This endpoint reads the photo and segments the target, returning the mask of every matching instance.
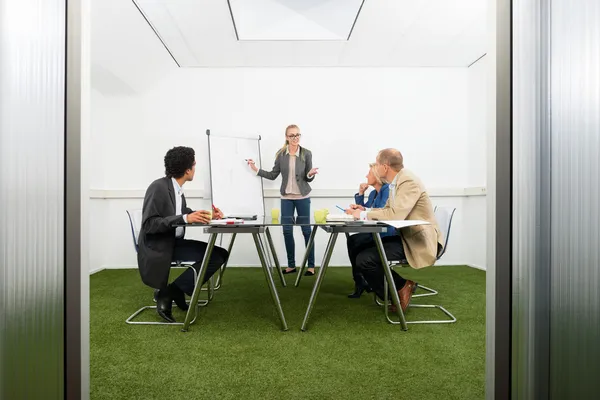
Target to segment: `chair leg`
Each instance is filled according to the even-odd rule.
[[[134,321],[134,318],[140,314],[144,311],[148,309],[156,309],[157,306],[144,306],[132,314],[125,322],[132,325],[169,325],[173,326],[178,325],[183,325],[183,322],[174,322],[174,323],[154,321]],[[197,306],[193,321],[197,318],[198,307]]]
[[[201,288],[201,290],[207,290],[208,292],[208,296],[206,300],[198,300],[198,306],[203,307],[207,306],[212,300],[214,296],[214,281],[213,279],[214,275],[209,279],[208,283],[207,288]],[[194,276],[194,282],[198,281],[197,280],[197,273],[196,269],[191,266],[187,268],[191,268],[193,272]],[[186,299],[186,303],[190,304],[190,301]]]
[[[211,301],[214,296],[214,292],[216,289],[215,280],[215,275],[219,275],[219,271],[217,271],[209,280],[207,286],[201,288],[201,291],[205,291],[209,292],[208,295],[208,301]]]
[[[427,292],[428,293],[425,293],[413,294],[413,298],[425,297],[430,296],[434,296],[438,294],[438,292],[434,289],[418,284],[418,285],[416,288],[416,290],[421,289]]]
[[[211,302],[213,300],[215,291],[215,279],[214,275],[209,279],[207,287],[208,289],[208,297],[207,302]]]
[[[438,294],[438,292],[434,289],[418,284],[417,285],[414,289],[412,298],[417,298],[422,297],[433,296]],[[374,294],[374,301],[377,305],[382,306],[385,304],[382,301],[377,298],[376,294]],[[418,289],[422,289],[428,293],[424,293],[414,294]]]
[[[411,321],[407,319],[406,324],[444,324],[453,323],[457,321],[456,317],[441,305],[409,304],[408,308],[434,308],[438,309],[444,313],[450,319],[438,320],[421,320]],[[390,324],[398,325],[401,321],[395,321],[390,318],[389,313],[389,288],[387,282],[388,281],[384,281],[384,297],[385,299],[382,304],[375,296],[375,302],[380,305],[383,305],[385,317]],[[433,293],[430,293],[419,296],[421,297],[434,295]],[[411,297],[417,297],[415,294]],[[433,289],[427,288],[429,290]]]
[[[418,320],[414,321],[406,320],[407,324],[445,324],[454,323],[457,321],[456,317],[441,305],[431,305],[413,304],[409,304],[409,308],[436,308],[443,312],[450,319],[444,320]],[[388,322],[392,324],[398,324],[401,322],[391,320],[388,315],[386,315]],[[385,310],[387,314],[389,309],[386,306]]]
[[[439,293],[435,290],[418,284],[417,285],[413,290],[413,294],[412,298],[424,297],[429,296],[437,295]],[[385,303],[378,299],[377,294],[373,293],[374,302],[379,306],[383,306],[384,304]],[[429,292],[430,293],[416,294],[414,293],[420,288]]]
[[[208,298],[205,300],[200,300],[199,299],[198,304],[201,308],[209,304],[212,300],[214,296],[214,274],[209,280],[207,287],[208,288],[201,288],[201,290],[205,291],[209,290]],[[197,271],[191,266],[193,265],[185,265],[179,264],[178,267],[179,268],[187,267],[192,269],[194,276],[194,282],[196,282],[197,278]],[[185,301],[189,304],[189,300]],[[174,300],[172,304],[175,304]],[[153,301],[156,302],[156,300]]]
[[[183,325],[183,322],[179,322],[171,323],[167,322],[151,321],[133,321],[136,317],[146,310],[151,309],[156,309],[158,306],[144,306],[139,309],[126,319],[126,324],[137,325]],[[196,306],[196,312],[192,321],[192,324],[196,320],[198,312],[199,307],[204,307],[208,305],[212,299],[214,295],[214,289],[213,291],[214,282],[211,277],[208,283],[209,288],[210,288],[209,292],[208,299],[204,300],[199,300]],[[194,276],[194,281],[198,280],[197,279],[197,271],[190,265],[186,265],[187,268],[191,268],[193,272]],[[189,300],[186,300],[186,303],[191,306]],[[183,267],[183,265],[179,264],[179,267]]]
[[[206,287],[202,287],[200,291],[207,291],[208,293],[208,297],[207,301],[210,302],[214,298],[214,294],[217,289],[217,285],[215,283],[215,279],[220,280],[218,275],[216,279],[214,276],[219,274],[218,270],[208,281]]]
[[[413,298],[425,297],[430,296],[434,296],[438,294],[438,292],[434,289],[418,284],[414,291],[413,292]],[[408,264],[393,264],[395,265],[390,264],[390,268],[391,267],[399,265],[403,267],[408,267]],[[427,293],[415,293],[420,289],[426,292]],[[381,305],[383,304],[379,303],[377,304]]]

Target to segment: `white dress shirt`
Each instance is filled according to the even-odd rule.
[[[176,204],[175,207],[175,215],[181,215],[182,211],[182,198],[183,190],[175,178],[172,178],[173,188],[174,186]],[[182,238],[184,235],[184,227],[177,227],[176,229],[175,236],[178,238]],[[183,217],[185,223],[187,223],[187,213]]]

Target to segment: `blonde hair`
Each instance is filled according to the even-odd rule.
[[[369,165],[370,169],[378,184],[383,185],[383,182],[378,172],[377,171],[377,164],[373,163],[370,163]]]
[[[377,156],[377,161],[381,164],[385,164],[389,165],[391,169],[395,171],[399,171],[404,168],[403,163],[403,157],[400,151],[392,148],[388,148],[380,151]]]
[[[287,138],[287,132],[291,129],[300,129],[297,125],[293,124],[286,126],[285,133],[286,137],[284,145],[278,150],[276,154],[276,158],[285,152],[289,144],[289,142]],[[304,156],[302,152],[300,152],[300,156],[302,160],[304,160]]]

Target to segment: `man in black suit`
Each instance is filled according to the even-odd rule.
[[[188,147],[176,147],[169,150],[164,157],[165,177],[155,180],[147,189],[143,205],[142,227],[139,236],[138,265],[142,280],[145,284],[158,290],[155,295],[158,315],[169,322],[175,322],[172,313],[172,300],[180,309],[187,310],[188,306],[185,301],[185,294],[192,295],[195,285],[193,273],[189,268],[169,285],[168,278],[172,261],[197,261],[193,266],[198,272],[208,245],[204,242],[184,239],[185,227],[173,227],[173,224],[193,223],[209,223],[211,218],[218,219],[223,217],[221,211],[215,208],[215,212],[207,211],[194,211],[187,207],[186,200],[181,188],[187,182],[193,180],[195,172],[195,151]],[[214,246],[203,283],[204,283],[227,261],[228,253],[225,249]]]

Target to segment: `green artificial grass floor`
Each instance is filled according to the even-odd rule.
[[[175,326],[157,326],[127,325],[124,320],[141,306],[152,304],[152,290],[142,284],[137,270],[106,270],[91,276],[91,399],[454,399],[484,399],[485,321],[485,272],[463,266],[440,266],[419,270],[401,269],[400,273],[440,292],[437,296],[414,299],[415,304],[442,304],[458,318],[457,323],[438,325],[410,325],[407,332],[385,322],[382,310],[373,303],[372,295],[366,293],[358,300],[345,297],[353,290],[350,268],[329,268],[310,319],[307,333],[299,330],[315,277],[304,277],[299,288],[293,286],[296,275],[285,275],[289,286],[283,289],[275,276],[289,330],[282,332],[261,268],[229,268],[225,273],[223,285],[209,306],[201,309],[199,320],[184,334]],[[412,309],[407,312],[407,319],[444,317],[438,310]],[[154,310],[147,310],[137,318],[159,321]],[[174,317],[182,322],[185,314],[174,306]]]

